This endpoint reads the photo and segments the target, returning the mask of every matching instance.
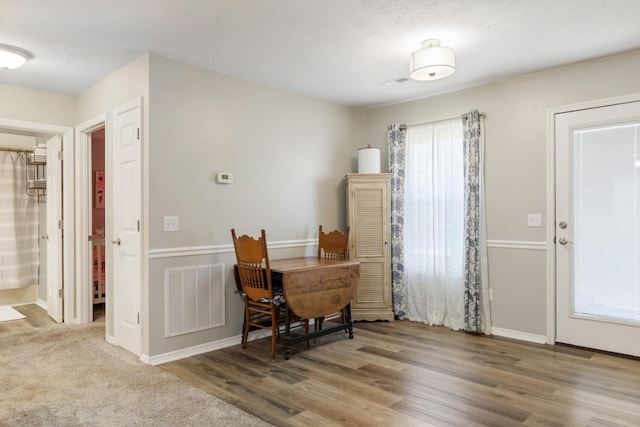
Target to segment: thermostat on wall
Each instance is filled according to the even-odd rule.
[[[227,173],[221,172],[217,174],[216,180],[218,183],[229,184],[233,182],[233,177],[231,173]]]

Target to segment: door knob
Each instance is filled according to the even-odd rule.
[[[121,241],[120,238],[116,238],[118,239],[112,240],[112,243],[119,246],[121,245]]]
[[[44,240],[48,240],[48,234],[45,234],[40,237]]]
[[[566,245],[572,242],[569,241],[569,240],[563,237],[558,240],[558,242],[562,245]]]

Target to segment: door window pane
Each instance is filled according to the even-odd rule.
[[[622,125],[610,125],[574,131],[573,137],[574,221],[573,243],[574,247],[574,313],[635,322],[640,322],[640,145],[640,122]]]

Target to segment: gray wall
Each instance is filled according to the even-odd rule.
[[[392,123],[414,124],[456,116],[475,108],[486,113],[488,239],[513,242],[545,242],[544,228],[527,228],[526,213],[546,213],[546,114],[549,107],[640,92],[640,50],[624,54],[550,70],[430,98],[375,108],[350,109],[204,70],[150,54],[140,57],[75,98],[1,85],[0,98],[12,101],[0,104],[0,117],[74,127],[136,97],[144,98],[144,217],[143,352],[151,356],[238,335],[242,321],[241,302],[233,292],[234,285],[229,270],[234,261],[229,229],[234,226],[240,233],[257,234],[262,227],[267,230],[269,241],[282,246],[272,251],[272,258],[311,254],[318,223],[330,227],[345,227],[344,174],[356,171],[356,149],[370,144],[383,149],[383,172],[386,168],[386,126]],[[492,311],[495,327],[542,335],[546,333],[545,251],[501,248],[490,249],[490,272],[494,294]],[[227,264],[226,327],[164,339],[164,268],[214,263]],[[180,232],[162,232],[162,219],[164,215],[180,216]],[[217,184],[213,178],[216,172],[233,172],[234,184]],[[185,255],[185,248],[205,248],[199,255]]]
[[[352,148],[352,118],[350,109],[321,101],[223,75],[161,57],[152,54],[150,64],[149,194],[149,248],[152,254],[149,264],[149,292],[150,356],[238,335],[241,329],[243,312],[240,298],[233,292],[235,285],[230,269],[235,262],[230,231],[233,227],[241,234],[257,235],[264,227],[269,242],[301,241],[288,250],[273,249],[271,258],[300,255],[308,251],[309,241],[316,238],[319,223],[332,228],[345,226],[344,175],[352,171],[353,159],[357,154]],[[227,269],[226,304],[226,326],[171,338],[164,338],[164,269],[170,267],[207,264],[224,262]],[[163,216],[179,216],[179,232],[163,232]],[[217,172],[231,172],[234,178],[232,185],[216,183],[215,178]],[[184,249],[196,247],[204,251],[205,255],[179,255]],[[179,254],[158,255],[167,251]]]
[[[369,143],[386,153],[386,127],[393,123],[415,124],[458,116],[472,109],[486,113],[485,133],[486,141],[486,192],[489,241],[528,242],[546,242],[545,227],[554,218],[545,218],[547,198],[546,177],[547,158],[547,108],[563,105],[636,93],[640,93],[640,49],[627,53],[540,72],[434,97],[399,104],[360,110],[358,114],[358,139],[354,141],[354,148]],[[495,247],[489,250],[491,288],[495,291],[492,309],[494,327],[546,336],[546,254],[544,250],[514,249]],[[543,213],[543,228],[527,227],[527,213]]]
[[[143,176],[148,175],[148,157],[150,109],[149,102],[149,54],[145,54],[110,75],[82,93],[77,100],[76,125],[92,120],[107,113],[107,136],[111,129],[113,114],[113,109],[130,101],[137,98],[142,98],[143,127],[142,131],[143,139]],[[148,207],[148,189],[144,187],[143,192],[145,196],[144,200],[142,224],[143,238],[143,252],[142,315],[146,316],[149,311],[147,298],[148,292],[148,233],[146,228]],[[113,301],[108,297],[113,295],[113,284],[111,278],[113,262],[112,257],[107,252],[106,265],[106,287],[107,301]],[[112,337],[114,333],[114,304],[106,304],[107,316],[106,335]],[[112,229],[113,214],[108,208],[113,196],[111,192],[113,188],[107,184],[107,209],[105,213],[106,230]],[[143,329],[142,352],[148,355],[148,335],[149,323],[145,317],[142,322]],[[106,164],[113,162],[107,141]],[[77,244],[90,244],[84,236],[77,237]],[[147,181],[143,179],[143,186]]]

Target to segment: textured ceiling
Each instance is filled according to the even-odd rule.
[[[0,82],[63,94],[76,95],[147,51],[226,74],[346,105],[371,105],[394,102],[434,95],[547,68],[640,48],[640,0],[260,0],[0,0],[0,43],[16,45],[33,53],[35,58],[21,69],[0,71]],[[386,87],[382,82],[408,76],[408,57],[427,38],[437,38],[456,51],[457,72],[449,78],[430,82],[409,82]]]

